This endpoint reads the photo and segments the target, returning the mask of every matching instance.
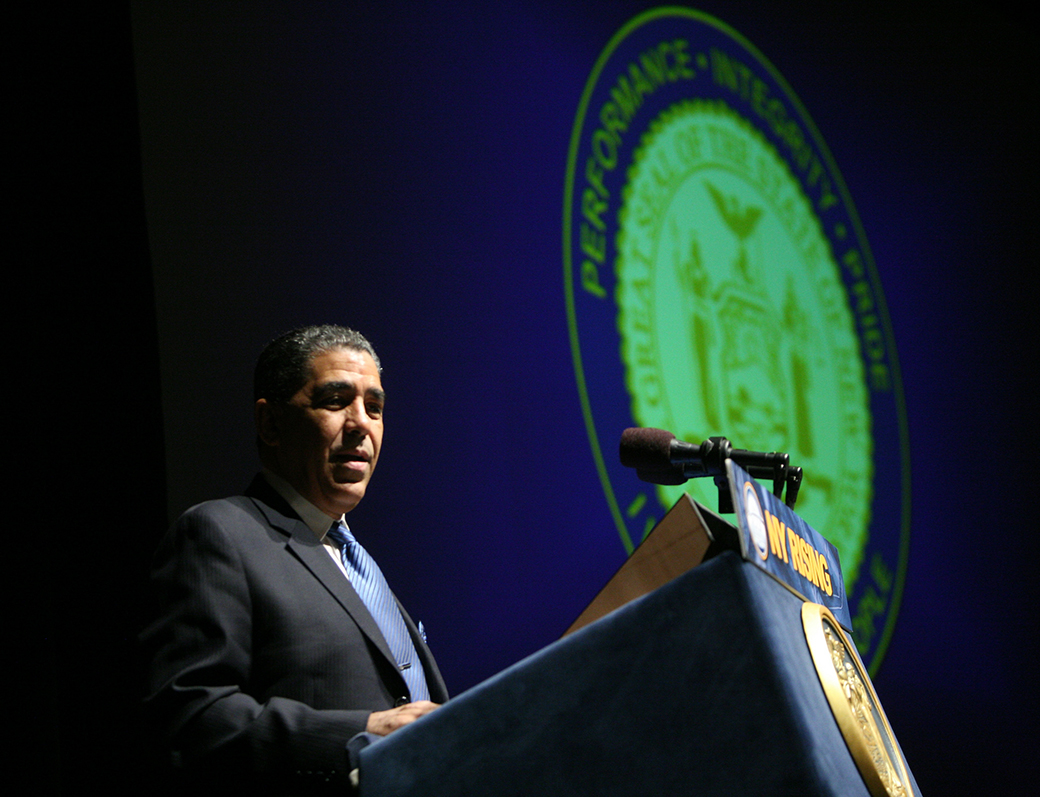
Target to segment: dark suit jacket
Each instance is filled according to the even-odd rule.
[[[158,550],[153,574],[154,620],[140,637],[148,663],[146,718],[159,729],[172,767],[199,786],[249,788],[254,793],[303,793],[347,789],[347,740],[364,729],[369,713],[408,701],[408,689],[372,616],[316,537],[260,475],[243,496],[204,503],[190,509],[174,524]],[[411,619],[402,611],[427,676],[432,700],[442,703],[448,695],[433,658]]]

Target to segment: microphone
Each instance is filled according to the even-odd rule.
[[[663,485],[679,485],[691,478],[712,476],[719,489],[720,511],[733,512],[726,488],[725,460],[731,459],[756,479],[772,479],[774,496],[781,498],[786,484],[786,505],[793,508],[802,480],[802,468],[790,466],[790,455],[780,452],[765,453],[733,448],[729,440],[723,437],[712,437],[700,444],[694,444],[678,440],[671,432],[653,428],[628,428],[622,433],[619,450],[622,465],[636,469],[637,477],[645,482]]]
[[[638,478],[651,483],[671,485],[683,483],[691,478],[724,474],[724,462],[733,450],[726,438],[713,438],[698,445],[679,440],[671,432],[653,428],[628,428],[622,433],[619,452],[622,465],[636,469]]]
[[[635,468],[640,479],[647,482],[665,485],[683,484],[688,479],[708,476],[725,478],[725,461],[730,458],[755,478],[771,479],[774,484],[774,493],[778,495],[786,480],[789,487],[789,496],[792,506],[803,475],[801,469],[791,467],[789,454],[779,452],[758,452],[733,448],[729,440],[723,437],[712,437],[698,445],[679,440],[671,432],[653,428],[628,428],[622,434],[620,444],[620,459],[623,466]]]

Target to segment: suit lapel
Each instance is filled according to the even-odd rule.
[[[386,641],[371,614],[340,569],[335,565],[325,547],[304,522],[300,520],[284,500],[259,474],[254,480],[246,494],[252,499],[271,527],[286,535],[286,548],[326,589],[352,618],[359,628],[390,664],[394,672],[398,672],[397,664]]]

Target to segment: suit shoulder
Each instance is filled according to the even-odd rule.
[[[270,528],[264,520],[262,513],[253,500],[244,495],[207,501],[189,508],[172,524],[164,539],[165,545],[177,547],[184,545],[222,546],[229,545],[236,547],[247,540],[255,539],[257,535],[268,535]]]
[[[245,496],[236,496],[227,498],[206,501],[195,505],[184,511],[173,524],[173,530],[197,527],[234,527],[261,521],[261,515],[253,501]]]
[[[248,518],[259,519],[260,514],[253,500],[245,496],[233,496],[225,498],[206,501],[195,505],[186,510],[177,520],[174,525],[201,521],[244,520]]]

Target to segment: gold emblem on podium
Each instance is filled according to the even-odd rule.
[[[807,602],[802,605],[802,621],[809,649],[828,702],[850,752],[870,792],[873,797],[909,797],[914,794],[901,753],[871,682],[852,646],[830,611],[822,605]]]

